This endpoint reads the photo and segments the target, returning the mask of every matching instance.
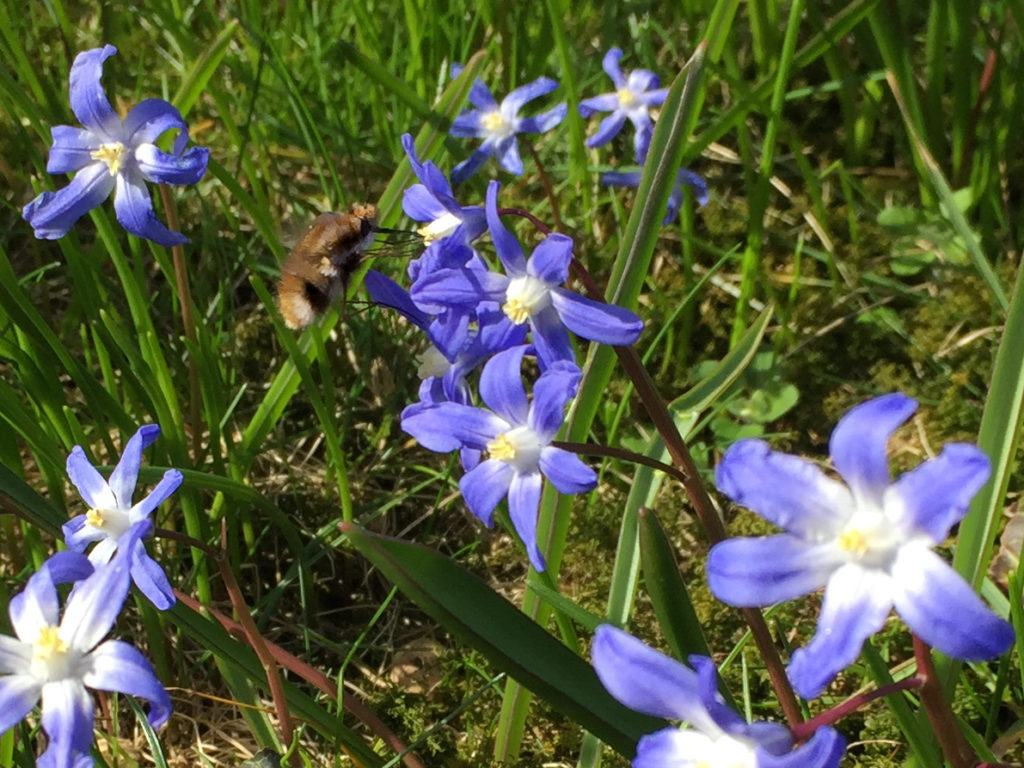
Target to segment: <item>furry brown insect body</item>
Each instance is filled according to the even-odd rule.
[[[311,324],[339,295],[344,293],[350,278],[366,251],[372,244],[377,231],[378,208],[370,204],[353,204],[350,213],[328,212],[317,217],[283,262],[277,289],[277,304],[283,318],[288,328],[299,329]]]

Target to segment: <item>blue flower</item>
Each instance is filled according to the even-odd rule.
[[[634,70],[625,78],[618,64],[623,54],[618,47],[609,50],[603,61],[603,68],[613,82],[617,91],[584,100],[578,105],[579,114],[586,118],[597,112],[613,112],[602,120],[597,132],[586,141],[587,147],[598,147],[607,143],[618,134],[627,118],[635,127],[634,145],[635,157],[638,164],[644,164],[653,133],[653,127],[649,114],[649,108],[662,105],[668,93],[667,89],[660,89],[658,76],[647,70]]]
[[[141,462],[142,451],[156,440],[161,430],[155,425],[146,425],[139,428],[126,445],[120,460],[107,482],[90,462],[80,446],[75,446],[67,460],[67,472],[73,484],[90,507],[89,511],[70,520],[63,527],[65,542],[72,551],[83,552],[90,543],[98,541],[88,558],[95,566],[107,563],[126,541],[132,541],[135,549],[131,558],[131,577],[144,595],[159,609],[164,610],[176,603],[173,590],[161,566],[147,554],[143,542],[137,538],[126,538],[140,521],[148,519],[154,510],[177,489],[183,479],[182,473],[175,469],[168,470],[148,495],[137,503],[131,503]]]
[[[417,404],[406,408],[402,415],[402,428],[430,450],[444,452],[465,448],[487,452],[489,457],[464,475],[459,484],[467,506],[489,528],[493,522],[493,510],[507,495],[510,519],[526,548],[532,565],[539,571],[544,571],[545,563],[537,542],[537,519],[543,477],[547,477],[562,494],[585,493],[596,486],[597,475],[575,455],[550,444],[562,426],[565,407],[575,395],[581,373],[574,364],[563,362],[552,364],[534,384],[532,401],[528,400],[522,380],[521,361],[528,347],[521,346],[497,354],[485,364],[480,380],[480,396],[490,410],[455,403]]]
[[[707,570],[711,591],[721,600],[736,606],[764,606],[826,588],[817,633],[808,645],[794,653],[787,672],[796,690],[805,698],[817,697],[834,676],[856,659],[865,640],[880,628],[894,606],[913,633],[950,657],[972,660],[988,659],[1005,651],[1014,640],[1011,625],[991,613],[972,588],[931,549],[945,540],[951,527],[966,514],[970,500],[989,478],[989,459],[975,445],[954,443],[946,445],[942,453],[890,484],[886,454],[887,439],[914,411],[918,403],[897,392],[861,403],[842,418],[831,435],[829,455],[846,485],[828,477],[813,464],[795,456],[774,452],[761,440],[742,440],[731,446],[716,469],[717,486],[730,497],[788,532],[770,537],[731,539],[711,549]]]
[[[528,324],[542,364],[547,365],[557,360],[576,360],[567,330],[589,340],[620,346],[633,344],[643,330],[643,321],[633,313],[621,307],[587,299],[561,286],[568,278],[573,246],[572,238],[559,234],[548,235],[527,260],[518,241],[502,224],[497,208],[498,183],[492,181],[488,187],[486,209],[488,224],[498,255],[508,275],[470,269],[440,269],[420,279],[411,290],[412,298],[422,310],[434,312],[455,306],[475,306],[481,302],[498,302],[507,316],[516,324]]]
[[[703,206],[707,204],[709,197],[707,184],[699,175],[687,169],[678,169],[675,182],[668,200],[666,216],[663,220],[663,225],[668,225],[676,218],[683,199],[684,186],[690,186],[694,191],[695,198],[699,206]],[[642,171],[634,172],[609,172],[602,174],[601,182],[607,186],[638,188],[642,177]]]
[[[408,217],[426,225],[416,230],[428,245],[437,240],[448,237],[468,243],[480,236],[487,228],[484,210],[479,207],[462,207],[456,200],[448,180],[436,165],[429,161],[420,164],[416,154],[414,142],[411,134],[403,134],[402,143],[413,170],[421,183],[414,185],[405,191],[403,197],[403,210]]]
[[[602,625],[597,628],[592,649],[593,665],[601,682],[614,698],[631,709],[657,717],[686,721],[690,728],[668,728],[640,738],[632,768],[682,768],[687,765],[708,768],[837,768],[845,748],[844,740],[833,728],[818,728],[811,739],[795,749],[789,732],[783,725],[761,721],[749,724],[727,706],[717,689],[717,675],[711,658],[694,655],[689,658],[691,668],[652,649],[636,638],[610,625]]]
[[[206,172],[209,149],[194,147],[186,152],[189,136],[186,124],[176,107],[160,99],[148,99],[135,106],[123,121],[113,110],[100,84],[103,62],[117,52],[115,46],[108,46],[79,53],[70,71],[70,107],[84,128],[57,126],[52,129],[53,144],[47,166],[49,174],[78,172],[68,186],[56,192],[45,191],[23,208],[23,216],[33,227],[36,238],[59,239],[67,233],[78,218],[99,205],[114,191],[114,205],[117,219],[128,232],[166,246],[189,242],[182,234],[169,230],[156,217],[145,181],[179,185],[196,183]],[[178,131],[171,155],[160,151],[153,142],[170,129]]]
[[[50,743],[36,765],[51,768],[87,768],[93,764],[89,752],[93,739],[94,715],[92,697],[86,688],[119,692],[139,697],[151,703],[147,720],[157,729],[170,717],[170,698],[145,658],[135,647],[115,639],[99,643],[111,629],[129,591],[130,545],[111,562],[95,569],[84,555],[63,551],[48,559],[29,580],[24,591],[10,600],[9,614],[16,637],[0,635],[0,734],[6,731],[26,717],[41,697],[42,701],[41,723]],[[57,585],[78,582],[70,594],[61,619]],[[127,534],[135,543],[149,528],[150,523],[144,520]]]
[[[484,141],[471,156],[453,169],[451,176],[453,183],[461,183],[475,173],[490,156],[494,156],[502,168],[515,175],[521,175],[523,171],[516,138],[518,133],[543,133],[557,126],[564,119],[568,107],[563,103],[548,111],[534,117],[520,118],[517,113],[529,101],[551,92],[558,87],[557,81],[543,77],[513,90],[499,105],[486,85],[477,77],[469,94],[470,101],[477,109],[463,111],[452,123],[451,134],[458,137],[480,138]]]

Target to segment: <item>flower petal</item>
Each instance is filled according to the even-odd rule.
[[[621,49],[617,47],[613,47],[604,55],[602,62],[602,67],[608,75],[617,89],[625,88],[626,82],[621,70],[620,61],[623,54]]]
[[[138,168],[144,178],[150,182],[177,185],[189,185],[197,183],[205,174],[209,159],[209,149],[204,147],[194,147],[182,154],[170,154],[162,152],[154,144],[146,143],[137,147],[135,152]]]
[[[660,83],[658,76],[649,70],[641,69],[636,69],[629,73],[626,83],[626,88],[638,97],[651,89],[656,89]]]
[[[632,172],[607,172],[601,175],[601,183],[607,186],[637,188],[642,178],[642,172],[638,171]]]
[[[494,155],[500,167],[510,173],[516,175],[520,175],[524,172],[522,161],[519,152],[517,141],[514,135],[500,139],[495,144],[493,150]]]
[[[120,509],[128,509],[132,507],[132,497],[137,481],[138,473],[141,463],[142,451],[154,442],[160,434],[159,425],[142,425],[129,440],[123,450],[121,458],[109,478],[108,484],[114,495],[116,502],[116,507]]]
[[[486,111],[492,111],[497,110],[499,106],[491,91],[481,78],[474,78],[468,97],[471,104],[481,110]]]
[[[578,113],[584,118],[589,117],[598,112],[609,112],[618,110],[619,106],[619,99],[617,93],[608,93],[582,100],[578,105]]]
[[[946,655],[965,660],[984,660],[1000,655],[1010,647],[1014,638],[1014,630],[1010,624],[992,613],[964,579],[923,543],[902,547],[892,567],[896,610],[913,632]]]
[[[485,208],[488,227],[498,256],[507,273],[511,276],[517,276],[525,274],[527,270],[527,262],[518,239],[505,227],[498,212],[497,198],[501,185],[496,181],[491,181],[487,187]]]
[[[832,538],[854,511],[852,496],[843,485],[829,478],[813,464],[796,456],[774,452],[765,441],[746,439],[735,443],[727,450],[714,472],[717,487],[738,504],[749,508],[762,517],[801,538],[812,539],[822,536]]]
[[[628,708],[653,716],[687,721],[698,730],[715,732],[719,729],[710,718],[699,694],[699,682],[697,674],[682,663],[657,651],[631,635],[608,624],[597,627],[591,651],[592,663],[599,678],[612,697]]]
[[[107,482],[89,461],[81,447],[76,445],[72,450],[66,462],[66,471],[71,481],[87,504],[92,508],[103,509],[112,509],[117,507],[117,499]]]
[[[142,542],[137,543],[131,567],[131,579],[146,598],[159,610],[166,610],[172,607],[176,601],[173,589],[163,569],[153,558],[148,555]]]
[[[430,317],[414,305],[408,292],[399,286],[395,281],[379,272],[371,269],[364,276],[364,286],[372,301],[376,304],[396,310],[422,330],[426,330],[429,324]]]
[[[72,111],[83,126],[101,137],[106,141],[121,141],[125,138],[123,134],[122,122],[112,107],[101,85],[101,79],[104,60],[117,53],[117,49],[110,44],[103,47],[89,50],[77,55],[70,70],[70,80],[69,97]]]
[[[39,700],[42,692],[42,685],[31,676],[26,674],[15,674],[0,677],[0,734],[4,733],[27,716]]]
[[[561,103],[553,108],[535,116],[519,119],[516,129],[518,133],[544,133],[552,129],[561,123],[566,117],[568,110],[567,104]]]
[[[487,132],[483,126],[482,119],[482,112],[475,110],[465,110],[454,118],[452,125],[449,131],[451,135],[462,138],[482,138],[486,136]]]
[[[36,766],[65,766],[69,768],[75,764],[77,753],[88,753],[93,740],[94,715],[92,697],[78,678],[68,678],[60,681],[46,683],[42,689],[41,723],[48,737],[48,748],[38,761]]]
[[[885,488],[889,485],[889,470],[886,449],[886,445],[891,434],[910,417],[917,407],[916,401],[900,393],[892,393],[866,401],[848,411],[840,420],[831,435],[829,449],[832,462],[851,490],[855,498],[880,505]]]
[[[641,116],[632,116],[631,119],[636,130],[634,137],[634,156],[637,163],[642,165],[646,160],[649,147],[653,134],[653,126],[645,111]],[[675,209],[678,210],[678,204]]]
[[[757,749],[757,768],[838,768],[846,746],[844,738],[832,728],[825,726],[817,729],[811,739],[786,754],[774,754],[761,749]]]
[[[644,322],[632,312],[616,305],[592,300],[560,287],[554,287],[551,291],[551,300],[563,323],[575,334],[585,339],[615,346],[625,346],[633,344],[639,337],[643,330]]]
[[[990,475],[990,463],[986,454],[974,445],[959,443],[946,444],[939,456],[921,464],[913,470],[902,475],[886,492],[886,499],[890,498],[889,494],[895,494],[902,502],[896,507],[902,511],[904,525],[926,534],[934,544],[941,543],[947,536],[950,528],[962,519],[967,512],[971,500],[987,481]]]
[[[574,362],[556,362],[546,369],[534,384],[532,401],[527,422],[531,429],[540,436],[549,440],[555,436],[563,424],[565,407],[575,396],[582,373]]]
[[[602,146],[606,144],[610,141],[621,131],[626,119],[625,113],[617,109],[610,115],[604,118],[601,122],[596,132],[586,140],[585,145],[590,148],[594,148]]]
[[[434,195],[422,184],[416,184],[404,191],[402,206],[403,212],[411,219],[418,222],[431,222],[447,213],[446,209]]]
[[[165,500],[176,491],[183,481],[183,475],[178,469],[170,469],[165,472],[160,481],[145,497],[132,508],[130,517],[132,524],[148,516]]]
[[[506,276],[496,273],[470,269],[443,269],[426,275],[421,274],[418,280],[413,284],[410,294],[413,301],[422,311],[432,314],[439,314],[447,308],[457,308],[472,309],[482,301],[499,302],[504,300],[509,281]]]
[[[85,684],[97,690],[114,691],[139,697],[150,703],[150,709],[147,718],[153,728],[160,728],[170,718],[171,706],[169,695],[157,678],[150,663],[136,648],[122,641],[110,640],[97,647],[88,657],[89,669],[83,677]]]
[[[35,643],[41,630],[44,626],[54,626],[58,623],[60,607],[53,573],[45,564],[30,577],[24,589],[9,601],[8,610],[14,632],[21,642]]]
[[[187,243],[189,239],[180,233],[170,230],[156,218],[149,192],[140,173],[125,172],[117,176],[114,203],[117,219],[124,229],[134,235],[151,240],[166,247]]]
[[[597,473],[576,455],[563,449],[551,446],[542,449],[540,456],[540,469],[542,473],[560,493],[569,495],[588,492],[594,489],[597,483]]]
[[[531,565],[539,572],[543,572],[546,566],[544,557],[540,550],[537,538],[537,522],[542,486],[542,476],[538,471],[524,474],[513,473],[508,493],[508,505],[510,519],[516,531],[526,548]]]
[[[504,115],[514,116],[525,104],[534,99],[551,92],[558,88],[558,84],[555,80],[545,77],[541,77],[511,91],[503,100],[501,104],[501,110]]]
[[[65,544],[71,551],[79,553],[84,551],[90,543],[106,538],[106,533],[101,529],[88,525],[86,515],[82,514],[71,519],[62,526]]]
[[[32,645],[28,643],[7,635],[0,635],[0,674],[7,675],[14,675],[29,674],[32,660]],[[0,696],[0,717],[4,710],[2,703],[2,696]],[[7,678],[0,677],[0,684]],[[4,729],[0,726],[0,733],[3,733]]]
[[[480,463],[462,477],[459,482],[460,490],[469,510],[489,528],[493,525],[493,511],[501,500],[506,497],[515,473],[512,467],[505,462],[491,459]]]
[[[60,625],[60,636],[70,646],[84,652],[92,649],[112,627],[125,601],[130,585],[130,564],[136,541],[151,530],[152,524],[147,520],[135,525],[121,537],[118,543],[118,554],[108,563],[97,568],[91,576],[78,583],[68,598]]]
[[[115,185],[115,177],[111,176],[105,163],[95,162],[79,171],[67,186],[55,192],[45,191],[23,207],[22,216],[33,228],[35,236],[40,239],[58,239],[64,236],[80,217],[106,200]]]
[[[60,125],[51,128],[51,133],[53,144],[50,149],[46,169],[48,173],[55,174],[73,172],[80,170],[91,163],[95,162],[92,153],[97,150],[102,142],[96,135],[89,131],[70,126]]]
[[[491,149],[489,145],[482,145],[468,158],[455,166],[451,173],[451,179],[453,184],[460,184],[473,175],[478,171],[492,154]]]
[[[180,156],[188,142],[189,136],[187,125],[177,108],[163,99],[152,98],[144,100],[133,107],[128,113],[124,122],[124,131],[130,145],[136,148],[143,144],[151,144],[169,130],[178,130],[173,145],[173,153]]]
[[[842,556],[834,546],[810,543],[789,535],[782,534],[763,538],[733,538],[720,542],[712,547],[708,556],[707,573],[709,588],[716,598],[730,605],[744,607],[765,606],[797,598],[815,591],[825,585],[834,571],[844,562]]]
[[[688,169],[682,168],[677,171],[676,186],[688,186],[692,188],[694,192],[694,197],[699,206],[703,206],[707,204],[709,199],[709,191],[706,181],[698,174]]]
[[[797,693],[806,699],[816,698],[838,673],[856,660],[865,640],[881,628],[893,605],[893,580],[885,572],[866,569],[854,564],[847,564],[835,571],[826,587],[821,613],[815,635],[807,646],[796,650],[792,655],[787,674]]]
[[[522,359],[529,347],[524,345],[495,354],[485,365],[481,374],[479,386],[481,398],[486,405],[511,425],[516,426],[526,424],[529,413],[529,404],[523,383],[521,369]]]
[[[531,315],[529,319],[529,323],[533,334],[533,340],[542,367],[549,366],[560,360],[575,363],[575,353],[567,330],[558,312],[554,306],[549,306],[544,309]],[[552,298],[556,295],[552,292]]]
[[[534,250],[527,264],[527,273],[550,285],[560,285],[568,279],[569,271],[569,265],[572,259],[573,245],[573,240],[567,236],[555,233],[547,236]]]
[[[438,452],[448,452],[464,446],[481,449],[498,434],[509,429],[510,425],[499,417],[483,409],[454,403],[439,403],[427,405],[418,403],[405,408],[401,416],[401,428],[430,450]]]

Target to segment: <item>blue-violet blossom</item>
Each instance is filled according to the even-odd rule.
[[[553,91],[559,86],[553,79],[542,77],[512,91],[499,105],[488,87],[477,77],[469,93],[469,100],[477,109],[464,111],[452,122],[451,134],[458,137],[481,138],[483,142],[472,155],[453,169],[451,177],[453,183],[461,183],[475,173],[493,155],[503,169],[515,175],[521,175],[523,171],[516,138],[518,133],[543,133],[557,126],[564,119],[568,107],[563,103],[534,117],[519,117],[518,112],[527,102]]]
[[[675,182],[668,198],[666,215],[663,221],[663,225],[667,225],[674,221],[682,204],[685,185],[691,187],[694,192],[695,199],[699,206],[703,206],[707,204],[709,197],[708,187],[704,179],[697,174],[687,169],[678,169]],[[602,175],[601,182],[607,186],[637,188],[642,178],[642,171],[633,172],[607,172]]]
[[[621,129],[627,118],[635,126],[634,147],[636,162],[642,165],[646,158],[653,132],[653,128],[648,109],[662,105],[667,96],[668,90],[659,88],[659,78],[651,71],[640,69],[631,71],[628,76],[624,76],[618,64],[623,54],[620,48],[614,47],[608,51],[603,60],[603,68],[613,82],[617,91],[583,100],[578,106],[578,113],[585,118],[597,112],[613,112],[603,119],[596,133],[587,139],[586,147],[599,147],[609,142]]]
[[[71,67],[69,92],[71,109],[84,128],[62,125],[51,128],[53,142],[46,169],[51,174],[77,172],[70,184],[56,192],[45,191],[23,208],[23,215],[40,239],[59,239],[67,233],[78,218],[99,205],[113,192],[116,218],[129,233],[167,246],[189,242],[182,234],[168,229],[156,218],[146,182],[181,185],[194,184],[205,174],[209,156],[208,148],[194,147],[185,152],[189,139],[188,129],[179,111],[163,99],[148,99],[133,107],[123,120],[114,112],[100,83],[104,61],[117,52],[115,46],[109,45],[79,53]],[[153,142],[170,129],[177,131],[172,154],[163,153]]]
[[[774,452],[762,440],[741,440],[729,448],[716,470],[716,484],[726,495],[788,532],[768,537],[730,539],[711,548],[707,569],[710,588],[717,598],[736,606],[765,606],[826,588],[817,631],[810,644],[794,653],[787,671],[796,691],[805,698],[814,698],[843,669],[856,659],[865,640],[882,626],[893,607],[916,635],[950,657],[972,660],[988,659],[1005,651],[1013,641],[1013,627],[992,613],[967,583],[931,549],[945,540],[951,527],[966,514],[970,500],[990,477],[989,458],[973,444],[948,443],[938,457],[928,460],[890,484],[886,451],[887,438],[916,410],[917,402],[901,393],[891,393],[857,405],[840,420],[830,438],[830,457],[846,485],[828,477],[814,464],[795,456]]]
[[[67,460],[67,472],[72,482],[90,508],[87,513],[75,517],[63,525],[65,542],[72,551],[83,552],[90,543],[98,542],[89,555],[89,560],[96,565],[106,564],[122,545],[135,525],[148,518],[156,508],[176,490],[183,480],[182,473],[174,468],[166,471],[160,481],[145,498],[134,504],[132,498],[137,481],[143,450],[155,441],[161,431],[157,425],[143,425],[129,440],[118,463],[106,481],[91,463],[80,446],[74,446]],[[164,610],[175,604],[173,590],[161,566],[147,554],[143,542],[137,538],[131,539],[135,550],[131,555],[131,577],[144,595],[159,609]]]
[[[830,726],[817,729],[811,739],[794,750],[790,732],[783,725],[761,721],[748,724],[726,704],[717,690],[717,675],[711,658],[695,655],[689,657],[691,668],[649,647],[633,636],[608,624],[597,627],[592,650],[593,665],[601,682],[614,698],[629,708],[652,716],[685,721],[690,728],[670,727],[640,738],[632,768],[837,768],[845,748],[843,738]]]
[[[590,491],[596,486],[597,474],[573,454],[550,444],[562,426],[565,407],[575,395],[581,373],[574,364],[562,361],[550,365],[534,384],[532,401],[528,400],[522,380],[521,361],[528,347],[522,346],[496,354],[484,365],[479,384],[480,397],[490,410],[451,402],[436,404],[416,404],[404,409],[401,427],[431,451],[446,452],[463,447],[487,452],[488,457],[459,479],[460,489],[470,511],[489,527],[493,524],[493,511],[501,500],[507,496],[510,519],[527,550],[531,564],[539,571],[545,570],[545,562],[537,542],[537,519],[543,477],[547,477],[561,493],[574,494]]]
[[[41,723],[48,737],[48,747],[36,762],[42,768],[87,768],[94,763],[88,753],[93,741],[94,714],[92,697],[87,689],[121,692],[139,697],[151,703],[147,720],[155,729],[163,725],[170,716],[171,701],[146,658],[135,647],[118,640],[99,641],[110,631],[126,599],[130,585],[129,576],[131,546],[107,564],[95,568],[82,554],[64,551],[49,558],[29,580],[24,590],[9,601],[9,613],[15,637],[0,635],[0,734],[6,731],[26,717],[41,698]],[[57,585],[77,581],[68,598],[61,618]],[[152,525],[144,520],[127,535],[137,541]]]
[[[473,269],[440,269],[421,279],[412,287],[411,297],[422,310],[433,312],[456,306],[475,306],[482,302],[498,302],[507,316],[516,324],[528,323],[542,364],[548,365],[558,360],[575,361],[575,355],[568,335],[569,330],[588,340],[619,346],[630,345],[636,341],[643,329],[643,321],[630,310],[585,298],[562,287],[568,278],[573,246],[572,238],[559,234],[551,234],[537,246],[528,261],[516,237],[503,226],[497,208],[498,182],[492,181],[488,188],[485,208],[489,229],[498,255],[508,275]]]
[[[410,219],[425,224],[416,231],[428,245],[437,240],[448,237],[469,243],[486,231],[486,219],[482,207],[463,207],[456,200],[448,180],[436,165],[430,161],[420,162],[416,154],[413,138],[410,134],[404,134],[401,140],[412,169],[421,182],[404,191],[402,209]]]

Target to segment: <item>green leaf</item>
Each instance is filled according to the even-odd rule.
[[[497,668],[505,672],[624,755],[633,755],[639,737],[665,726],[664,721],[639,714],[622,706],[607,693],[590,666],[479,579],[454,562],[422,546],[373,534],[353,524],[342,524],[341,530],[356,548],[375,565],[409,598],[456,637],[481,653]]]

